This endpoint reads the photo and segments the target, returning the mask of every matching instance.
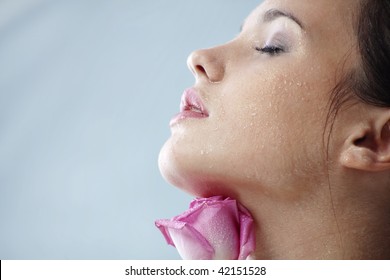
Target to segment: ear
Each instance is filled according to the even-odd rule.
[[[390,111],[386,109],[386,112],[383,111],[379,114],[369,123],[355,129],[346,140],[340,155],[340,162],[344,167],[365,171],[376,172],[390,170]]]

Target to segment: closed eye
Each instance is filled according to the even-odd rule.
[[[285,51],[284,50],[282,47],[274,46],[266,46],[261,48],[257,47],[255,49],[260,52],[263,53],[273,56],[277,55]]]

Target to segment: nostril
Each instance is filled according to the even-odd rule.
[[[202,65],[196,65],[195,69],[196,67],[196,72],[203,74],[207,76],[207,73],[205,69]]]

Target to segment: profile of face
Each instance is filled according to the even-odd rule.
[[[204,118],[180,118],[171,125],[172,135],[161,151],[159,160],[161,172],[169,182],[197,196],[207,196],[222,192],[235,194],[253,189],[284,195],[290,192],[296,194],[307,180],[324,172],[323,134],[330,92],[336,83],[336,71],[342,59],[355,43],[352,38],[352,13],[355,1],[276,1],[264,2],[250,14],[243,24],[241,33],[233,40],[223,45],[193,52],[188,59],[188,64],[196,79],[194,89],[209,115]]]
[[[293,233],[301,220],[307,221],[304,232],[315,234],[323,224],[332,225],[323,231],[333,235],[340,230],[340,225],[334,222],[334,203],[349,195],[349,185],[333,194],[334,202],[329,197],[329,180],[336,185],[350,175],[345,169],[362,163],[354,161],[354,151],[345,145],[352,136],[354,120],[358,120],[366,107],[357,105],[340,114],[333,128],[332,137],[326,138],[326,121],[328,116],[330,94],[347,70],[355,66],[358,62],[354,24],[359,1],[351,0],[266,0],[245,19],[240,34],[227,43],[211,48],[194,51],[188,58],[188,66],[193,73],[196,81],[193,87],[185,92],[182,99],[182,112],[171,121],[171,136],[160,151],[159,166],[165,180],[195,196],[204,197],[219,195],[234,197],[244,204],[256,216],[258,244],[266,244],[272,240],[271,232],[281,231],[274,241],[285,245],[285,251],[294,251],[293,257],[299,258],[305,250],[293,250],[288,240],[299,239],[299,232]],[[258,257],[278,257],[277,249],[259,245]],[[332,240],[323,244],[331,257],[332,245],[340,241]],[[329,170],[336,176],[329,178]],[[324,220],[317,220],[321,214]]]

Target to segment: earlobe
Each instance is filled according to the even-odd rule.
[[[360,170],[365,171],[375,171],[375,166],[377,162],[375,158],[375,154],[369,149],[365,147],[360,147],[356,145],[352,144],[347,148],[343,150],[340,157],[340,161],[341,165],[347,168]]]
[[[371,172],[378,172],[388,170],[390,170],[390,118],[381,119],[379,117],[370,127],[360,131],[356,131],[352,134],[350,136],[345,143],[340,155],[340,162],[344,167],[354,169]]]

